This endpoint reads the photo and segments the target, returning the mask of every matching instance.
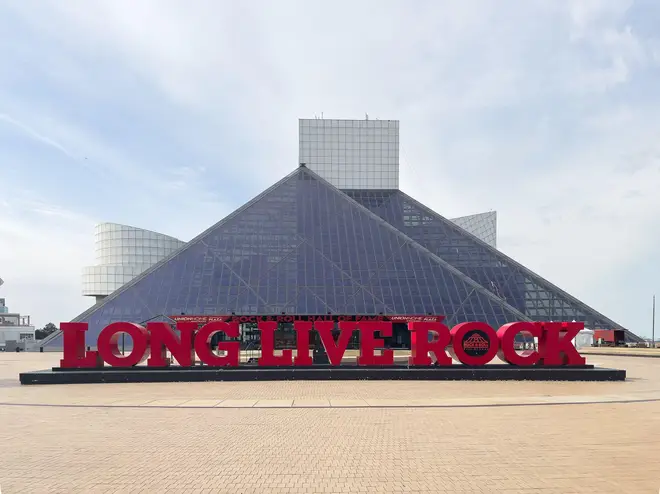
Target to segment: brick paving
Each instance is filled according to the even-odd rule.
[[[630,380],[624,383],[443,382],[305,382],[18,386],[17,372],[48,367],[57,358],[50,354],[0,354],[0,487],[2,494],[21,492],[67,493],[126,492],[312,493],[317,492],[414,492],[659,493],[660,485],[660,401],[617,403],[591,403],[615,398],[621,401],[660,399],[660,362],[653,358],[591,357],[594,362],[628,369]],[[557,396],[585,404],[528,406],[529,403],[552,403]],[[504,402],[512,406],[488,406]]]

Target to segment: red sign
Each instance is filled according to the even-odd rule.
[[[280,323],[292,323],[296,321],[332,321],[336,322],[341,321],[389,321],[399,323],[418,322],[442,322],[446,316],[440,315],[183,315],[179,315],[169,316],[170,319],[176,322],[195,322],[199,324],[204,324],[215,321],[247,323],[257,323],[260,321],[274,321]]]
[[[181,367],[191,367],[198,361],[213,367],[238,366],[240,354],[239,325],[244,317],[276,317],[272,316],[202,316],[210,318],[205,321],[195,320],[178,320],[175,330],[165,322],[148,322],[146,327],[130,322],[115,322],[104,328],[99,334],[96,351],[85,351],[85,333],[88,328],[87,323],[62,323],[63,341],[63,357],[60,363],[62,368],[100,367],[106,364],[116,367],[131,367],[146,361],[148,367],[163,367],[171,365],[171,359],[166,356],[168,350]],[[544,365],[560,365],[577,366],[585,364],[585,360],[572,344],[572,340],[583,327],[583,323],[539,322],[517,322],[507,324],[496,330],[484,322],[465,322],[449,328],[440,321],[411,320],[407,325],[411,335],[411,354],[407,362],[412,366],[453,365],[452,357],[465,365],[480,366],[488,364],[497,355],[505,362],[516,366]],[[360,353],[356,363],[362,366],[394,366],[394,351],[384,348],[384,337],[392,336],[393,318],[413,316],[350,316],[351,320],[339,319],[335,330],[335,320],[310,320],[310,316],[294,317],[292,322],[296,336],[296,356],[290,348],[276,352],[274,343],[278,320],[256,320],[261,340],[261,355],[258,360],[259,366],[312,366],[310,351],[310,332],[316,331],[332,366],[339,366],[354,332],[359,331]],[[538,337],[538,350],[518,354],[514,347],[515,336],[522,333]],[[118,346],[121,333],[129,334],[133,343],[130,353],[122,356]],[[210,342],[215,333],[224,333],[230,340],[220,341],[217,346],[218,354],[211,347]],[[414,316],[441,318],[443,316]],[[232,317],[227,321],[218,318]]]

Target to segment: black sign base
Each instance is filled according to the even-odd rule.
[[[150,368],[143,366],[127,368],[69,369],[54,368],[49,370],[20,373],[20,384],[56,384],[180,382],[228,381],[331,380],[485,380],[489,381],[508,380],[553,381],[624,381],[626,377],[626,370],[602,368],[595,368],[590,365],[575,367],[518,367],[507,365],[490,365],[479,367],[470,367],[462,365],[454,365],[446,367],[408,367],[404,366],[372,367],[315,365],[311,367],[289,367],[269,368],[245,365],[240,367],[230,368],[217,368],[205,366],[189,367]]]

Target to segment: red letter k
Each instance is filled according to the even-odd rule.
[[[542,365],[567,365],[572,366],[585,365],[586,359],[579,354],[572,341],[575,337],[584,327],[584,323],[580,322],[540,322],[535,324],[542,326],[542,333],[539,342],[539,351]]]

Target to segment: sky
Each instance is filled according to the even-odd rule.
[[[448,218],[492,210],[498,211],[498,248],[638,335],[651,336],[651,297],[660,288],[660,101],[660,3],[655,0],[426,0],[278,1],[58,0],[0,1],[0,277],[6,280],[0,291],[11,310],[31,315],[36,326],[70,320],[93,303],[81,295],[81,267],[94,263],[93,227],[103,221],[127,224],[189,240],[297,167],[298,118],[364,118],[399,119],[400,128],[401,189]]]

